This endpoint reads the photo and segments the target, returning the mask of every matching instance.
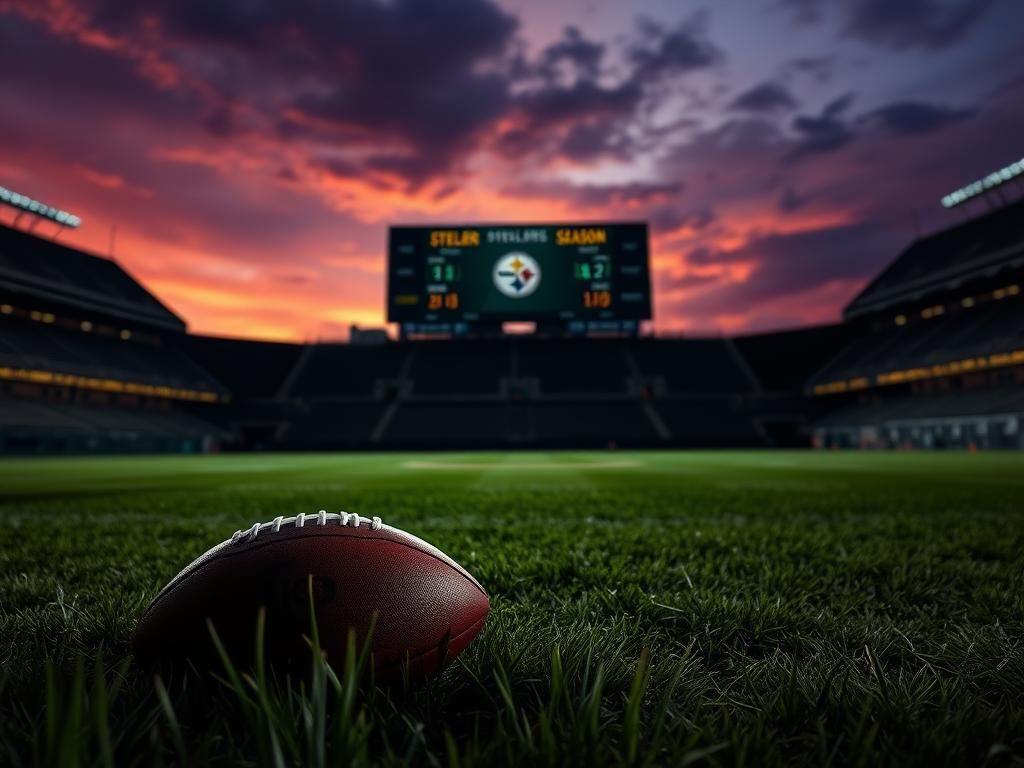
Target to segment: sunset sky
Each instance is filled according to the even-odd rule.
[[[60,240],[115,257],[200,333],[293,340],[344,338],[351,323],[374,326],[384,323],[385,239],[390,223],[644,218],[651,224],[655,323],[657,332],[737,332],[833,320],[857,290],[915,236],[963,220],[938,204],[942,194],[1024,156],[1024,3],[1019,0],[670,0],[506,0],[163,0],[0,0],[0,184],[81,215],[84,225]]]

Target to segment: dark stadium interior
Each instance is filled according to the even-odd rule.
[[[736,447],[837,446],[1020,447],[1024,361],[1024,203],[1016,203],[911,243],[845,310],[843,323],[731,338],[589,338],[538,335],[353,343],[290,344],[205,337],[187,333],[182,322],[115,262],[7,227],[0,228],[0,449],[7,453],[304,449],[587,447]]]

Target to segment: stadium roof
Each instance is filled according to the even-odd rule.
[[[956,288],[968,280],[1024,264],[1024,201],[1020,201],[957,226],[915,241],[897,257],[895,261],[861,291],[844,310],[844,318],[849,319],[882,311],[907,302],[916,302],[935,292]]]
[[[70,306],[80,311],[90,312],[173,331],[185,331],[185,322],[165,306],[114,261],[41,238],[20,230],[0,225],[0,290]]]

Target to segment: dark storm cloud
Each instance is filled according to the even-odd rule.
[[[730,251],[717,251],[705,248],[696,249],[687,255],[686,263],[697,266],[750,263],[755,266],[746,281],[722,285],[687,301],[686,312],[717,312],[724,306],[742,307],[802,293],[836,280],[866,279],[876,273],[880,266],[890,258],[900,243],[899,239],[873,223],[862,223],[798,233],[768,236],[753,240],[742,248]]]
[[[40,197],[71,198],[90,210],[106,210],[109,221],[138,222],[144,237],[174,245],[198,230],[206,233],[206,245],[241,261],[253,258],[239,243],[284,244],[329,220],[332,226],[344,226],[348,218],[304,193],[274,196],[274,205],[259,209],[252,189],[238,189],[246,183],[199,161],[174,161],[161,153],[168,148],[198,149],[197,140],[212,140],[209,105],[195,92],[178,84],[158,84],[144,74],[118,46],[92,47],[11,14],[0,16],[0,68],[10,76],[0,79],[0,104],[3,108],[4,145],[13,166],[40,174]],[[44,166],[51,174],[43,178]]]
[[[818,116],[799,116],[794,119],[792,127],[800,137],[787,157],[787,161],[794,161],[808,155],[832,153],[848,145],[855,138],[855,133],[843,115],[848,109],[853,99],[853,93],[848,93],[827,104]]]
[[[847,28],[848,33],[868,41],[898,49],[918,47],[933,49],[940,49],[961,41],[992,6],[992,0],[898,0],[853,0],[849,2]]]
[[[518,74],[527,85],[511,102],[512,110],[523,119],[523,124],[501,135],[494,146],[508,157],[518,157],[545,147],[554,156],[582,163],[603,158],[629,160],[659,130],[645,125],[641,116],[666,80],[678,84],[687,74],[716,66],[725,57],[707,38],[705,17],[699,14],[669,27],[647,19],[639,19],[634,39],[626,45],[625,68],[619,67],[614,82],[603,77],[606,46],[588,39],[577,29],[569,26],[560,38],[543,50],[534,65],[519,58],[515,66]]]
[[[329,142],[399,142],[421,156],[413,161],[401,153],[388,161],[415,185],[447,170],[461,156],[474,149],[473,137],[504,112],[508,104],[509,77],[499,73],[501,61],[518,28],[518,21],[489,0],[436,0],[428,4],[414,0],[325,2],[305,0],[283,3],[264,0],[242,3],[177,0],[134,5],[111,1],[89,6],[87,28],[123,40],[151,42],[167,60],[195,80],[211,104],[205,127],[214,137],[229,138],[238,128],[237,114],[221,102],[243,100],[248,108],[277,124],[279,136]],[[578,50],[565,49],[561,55],[583,56]]]
[[[397,156],[389,161],[393,169],[406,175],[407,179],[416,184],[450,168],[455,158],[471,149],[472,137],[504,112],[508,103],[508,81],[503,75],[480,71],[481,64],[500,57],[516,29],[515,20],[485,0],[447,0],[427,6],[415,0],[400,0],[389,4],[359,3],[352,5],[358,11],[338,24],[335,43],[353,76],[343,72],[330,78],[330,59],[339,54],[325,52],[327,69],[320,71],[328,91],[301,97],[296,104],[303,113],[337,123],[340,127],[357,126],[405,140],[416,151],[417,157]],[[455,45],[450,38],[452,30],[459,29],[459,41]]]
[[[705,14],[697,14],[674,26],[668,27],[650,19],[641,19],[638,23],[639,41],[632,46],[627,55],[634,67],[633,77],[642,82],[655,80],[666,75],[676,75],[707,68],[721,62],[725,56],[707,37],[707,20]]]
[[[656,138],[645,137],[642,115],[658,84],[721,63],[724,54],[707,38],[705,16],[698,14],[674,25],[642,19],[631,36],[617,42],[622,53],[611,73],[604,68],[609,43],[592,39],[571,25],[532,60],[523,57],[517,18],[500,8],[494,0],[393,0],[384,3],[373,0],[213,3],[202,0],[167,0],[127,6],[114,0],[79,1],[74,10],[81,15],[80,40],[99,39],[122,57],[124,68],[141,81],[154,62],[173,75],[175,90],[197,102],[187,116],[207,134],[186,139],[200,143],[233,140],[250,133],[290,143],[369,148],[365,170],[401,176],[411,191],[459,173],[463,161],[485,143],[509,157],[537,156],[583,164],[609,157],[626,161]],[[496,136],[489,131],[512,114],[517,119]],[[173,90],[160,83],[149,91]],[[128,101],[144,105],[145,96]],[[81,45],[94,57],[97,49]],[[88,66],[74,69],[92,74]]]
[[[994,0],[842,0],[838,4],[843,20],[845,34],[874,44],[896,49],[921,48],[937,50],[957,43],[964,39],[994,4]],[[821,21],[828,3],[824,0],[783,0],[800,23],[813,24]]]
[[[570,159],[581,162],[605,156],[611,156],[627,159],[633,146],[627,135],[620,131],[617,119],[588,122],[575,125],[558,145],[559,154]]]
[[[606,45],[586,39],[576,27],[571,26],[564,29],[562,38],[544,49],[537,67],[537,73],[551,81],[557,81],[566,76],[570,79],[585,78],[593,79],[599,76]]]
[[[55,128],[79,117],[84,119],[102,117],[107,122],[144,118],[184,124],[202,114],[203,103],[185,90],[160,88],[142,75],[115,51],[83,47],[72,40],[55,37],[38,25],[13,15],[0,15],[0,70],[5,74],[0,80],[0,93],[4,94],[5,123],[9,123],[14,115],[35,110],[46,115]],[[54,121],[54,113],[61,117]]]
[[[781,84],[776,82],[766,81],[755,86],[736,97],[729,107],[734,110],[754,112],[770,112],[793,109],[797,107],[798,103],[794,96]]]
[[[643,95],[643,90],[637,82],[631,80],[613,87],[605,87],[591,80],[584,79],[566,87],[554,86],[529,93],[519,98],[516,103],[527,115],[533,127],[542,128],[560,123],[575,122],[586,118],[633,115]]]
[[[100,28],[120,33],[135,33],[147,25],[158,24],[164,36],[185,42],[218,44],[253,52],[286,50],[298,61],[302,52],[318,54],[309,62],[322,66],[325,55],[343,59],[352,54],[358,62],[373,62],[412,72],[415,66],[431,71],[446,71],[463,68],[465,60],[476,61],[507,44],[518,22],[489,0],[433,0],[429,4],[412,0],[377,2],[373,0],[292,0],[288,2],[260,0],[238,3],[210,2],[206,0],[158,0],[141,4],[129,4],[116,0],[90,4],[90,21]],[[459,31],[458,45],[451,45],[452,30]]]
[[[556,197],[582,206],[635,205],[653,204],[678,195],[683,191],[683,185],[679,183],[632,182],[621,184],[572,184],[560,182],[554,182],[545,184],[523,184],[507,187],[502,191],[516,196],[537,197]]]
[[[902,136],[920,135],[935,131],[973,116],[978,111],[974,109],[961,109],[914,101],[904,101],[892,103],[868,113],[862,118],[867,124],[877,126],[891,135]]]

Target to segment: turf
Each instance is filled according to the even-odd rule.
[[[611,453],[280,455],[4,461],[0,471],[0,765],[360,764],[479,765],[1007,765],[1024,763],[1024,463],[1018,455],[819,453]],[[424,687],[357,687],[358,660],[293,683],[223,670],[219,676],[156,680],[132,664],[127,643],[136,617],[162,584],[197,554],[250,522],[322,508],[377,515],[438,545],[475,574],[492,595],[492,613],[484,632],[444,674]]]

